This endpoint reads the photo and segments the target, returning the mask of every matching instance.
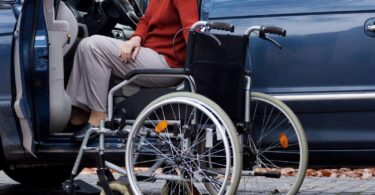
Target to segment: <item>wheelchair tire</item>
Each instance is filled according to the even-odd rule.
[[[128,173],[128,179],[133,192],[136,194],[141,194],[146,193],[139,188],[140,182],[156,180],[165,177],[167,182],[174,179],[181,182],[188,182],[196,187],[197,183],[203,183],[200,187],[205,189],[212,194],[235,194],[241,177],[242,161],[242,154],[239,143],[236,130],[230,119],[220,107],[206,97],[200,95],[187,92],[177,92],[162,96],[149,104],[140,114],[135,121],[127,140],[125,165]],[[146,168],[143,172],[135,167],[155,167],[161,160],[164,167],[156,169]],[[192,143],[186,148],[183,143],[184,138],[191,136]],[[164,121],[164,130],[159,128],[158,134],[151,131],[157,130],[162,121]],[[136,162],[143,155],[149,158],[144,161]],[[196,121],[197,124],[191,125],[191,121]],[[171,174],[170,169],[177,174]],[[208,150],[212,156],[208,157]],[[225,152],[225,157],[220,155]],[[152,143],[151,138],[156,139]],[[152,155],[147,153],[156,152]],[[165,170],[170,170],[164,174]],[[202,143],[204,147],[202,151]]]
[[[293,195],[297,193],[304,179],[308,160],[308,148],[306,138],[301,124],[297,117],[289,107],[279,100],[269,95],[261,93],[253,92],[251,95],[250,114],[251,118],[249,131],[243,135],[243,142],[246,146],[244,148],[244,168],[261,174],[257,176],[248,176],[247,171],[243,170],[242,185],[238,188],[250,194],[254,193],[269,194],[284,194]],[[264,176],[264,173],[281,175],[278,179]]]

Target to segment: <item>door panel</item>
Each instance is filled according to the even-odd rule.
[[[4,83],[0,88],[0,107],[8,107],[10,103],[11,97],[10,73],[11,71],[10,67],[11,59],[11,53],[12,55],[11,48],[12,43],[13,31],[15,26],[16,20],[12,12],[11,8],[0,8],[0,60],[0,69],[1,67],[0,76],[0,83]],[[4,109],[0,109],[1,112]]]
[[[16,98],[14,106],[18,118],[19,118],[22,134],[23,145],[26,150],[32,154],[35,152],[35,145],[34,141],[39,139],[40,134],[39,130],[44,129],[48,132],[49,118],[49,99],[48,54],[48,37],[45,28],[45,23],[43,13],[43,4],[39,1],[25,1],[22,10],[15,33],[14,63],[16,90]]]
[[[18,20],[16,29],[14,33],[14,67],[16,90],[16,98],[14,103],[14,107],[16,114],[19,119],[20,126],[22,134],[22,138],[23,146],[29,153],[34,155],[35,149],[33,139],[33,123],[31,103],[31,95],[30,88],[28,80],[29,79],[28,75],[29,54],[28,56],[29,47],[28,43],[31,38],[31,33],[25,32],[30,28],[32,20],[26,19],[29,18],[31,13],[27,13],[25,10],[33,9],[33,6],[28,3],[23,4],[24,10],[21,14]]]
[[[281,26],[287,29],[287,38],[274,37],[285,47],[281,50],[268,43],[258,39],[251,39],[251,48],[254,77],[254,90],[273,93],[340,92],[352,92],[375,91],[375,82],[373,78],[375,58],[373,47],[375,39],[367,35],[364,30],[364,24],[367,19],[375,17],[375,10],[371,10],[369,5],[375,5],[374,1],[337,0],[326,2],[321,5],[312,0],[304,1],[289,0],[285,1],[260,1],[256,0],[246,1],[212,0],[212,6],[209,17],[211,20],[225,18],[237,27],[236,32],[241,33],[250,25],[274,25]],[[231,7],[230,11],[224,11],[224,7]]]
[[[342,92],[375,91],[375,81],[372,73],[375,73],[373,43],[374,39],[367,36],[364,32],[364,22],[369,18],[375,15],[375,11],[374,14],[347,14],[315,16],[312,18],[308,16],[281,17],[275,18],[259,18],[255,20],[238,20],[233,23],[243,26],[246,24],[263,24],[284,26],[288,32],[287,38],[275,38],[285,47],[280,51],[272,45],[260,40],[253,39],[251,50],[253,57],[254,87],[258,90],[270,93],[279,93],[322,92]]]
[[[375,50],[375,38],[365,31],[365,24],[367,20],[375,17],[375,0],[333,0],[321,2],[314,0],[286,0],[282,1],[264,0],[207,0],[202,3],[207,11],[206,17],[211,20],[221,20],[233,23],[236,27],[236,34],[243,33],[246,28],[252,25],[272,25],[284,27],[287,31],[287,38],[271,36],[285,47],[280,50],[271,44],[255,37],[250,40],[250,49],[252,57],[251,65],[245,65],[253,71],[253,90],[272,94],[289,101],[285,102],[297,113],[306,131],[308,140],[312,150],[331,149],[344,149],[375,148],[375,131],[372,119],[375,113]]]

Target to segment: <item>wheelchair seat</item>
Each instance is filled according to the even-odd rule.
[[[188,69],[180,68],[173,68],[171,69],[137,69],[130,71],[127,75],[126,73],[125,79],[127,80],[132,78],[137,75],[168,75],[185,74],[189,74],[190,71]]]

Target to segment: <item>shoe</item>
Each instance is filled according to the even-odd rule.
[[[70,122],[69,122],[65,128],[63,132],[66,133],[71,132],[75,132],[83,128],[86,124],[86,123],[81,124],[77,125],[75,125]]]
[[[75,131],[73,135],[73,139],[78,142],[82,142],[85,136],[86,136],[86,132],[95,127],[89,123],[86,123],[82,128],[77,130],[78,131]],[[95,139],[98,135],[97,133],[94,133],[90,135],[89,140],[91,140]]]

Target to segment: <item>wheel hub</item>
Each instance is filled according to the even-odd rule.
[[[176,156],[174,160],[176,161],[174,162],[178,165],[181,165],[182,164],[183,158],[180,156]]]

